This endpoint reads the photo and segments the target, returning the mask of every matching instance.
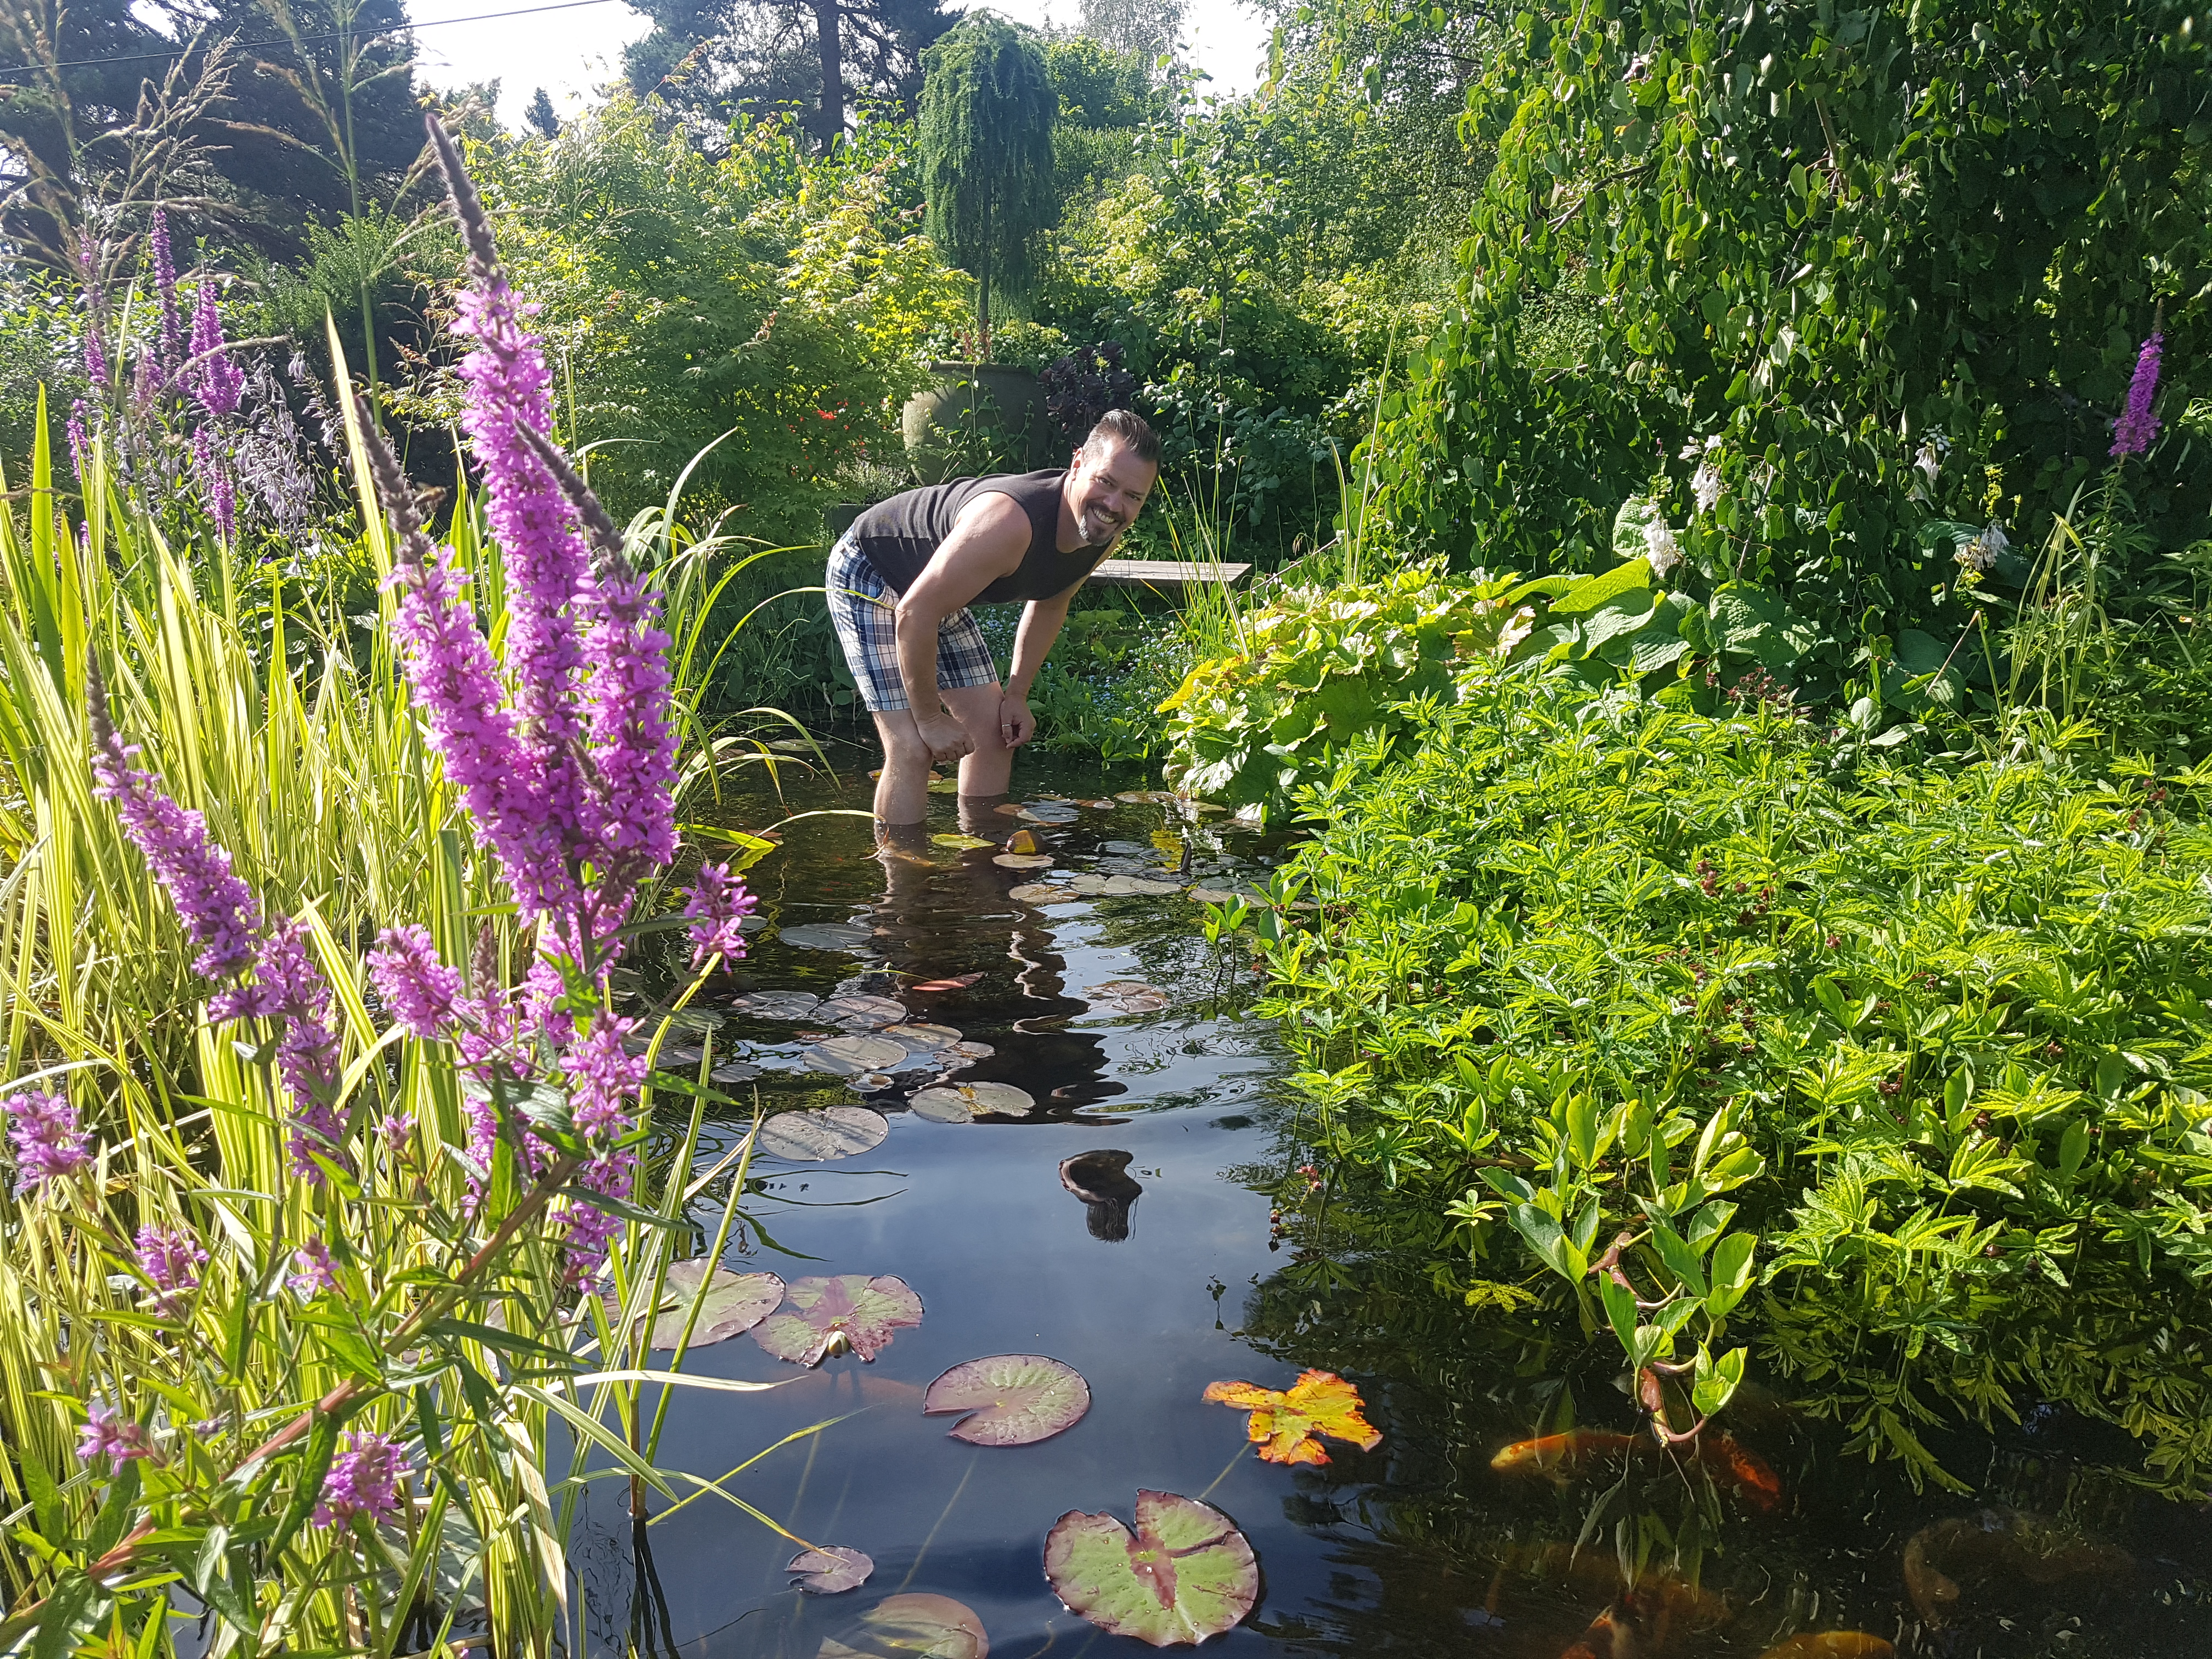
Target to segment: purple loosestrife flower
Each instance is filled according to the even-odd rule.
[[[399,1024],[413,1036],[427,1039],[446,1036],[456,1018],[456,1003],[463,987],[459,972],[440,961],[428,931],[417,924],[384,930],[368,960],[371,979],[380,998]]]
[[[599,775],[600,863],[632,882],[671,860],[677,848],[673,802],[676,737],[666,714],[671,678],[666,664],[667,636],[658,628],[659,600],[641,579],[604,567],[589,579],[587,603],[592,619],[586,643],[587,727]]]
[[[136,1239],[137,1265],[156,1291],[150,1304],[165,1317],[179,1314],[199,1283],[199,1269],[208,1261],[208,1252],[189,1231],[180,1228],[158,1228],[141,1226]]]
[[[374,1523],[393,1518],[398,1513],[398,1481],[408,1467],[397,1443],[374,1432],[348,1433],[323,1480],[319,1501],[312,1516],[315,1525],[326,1528],[360,1517]]]
[[[204,279],[198,288],[191,342],[191,354],[197,365],[192,391],[210,416],[222,420],[237,411],[243,392],[246,375],[228,353],[212,279]]]
[[[66,424],[66,433],[74,470],[81,485],[85,482],[89,466],[89,439],[87,425],[88,407],[83,399],[75,399],[72,404],[71,411]]]
[[[2116,459],[2146,452],[2162,424],[2151,411],[2160,373],[2163,333],[2154,331],[2142,344],[2132,377],[2124,412],[2114,423],[2114,439],[2108,454]]]
[[[209,428],[202,426],[193,435],[193,465],[204,500],[224,542],[234,539],[236,526],[235,488]]]
[[[581,1284],[592,1277],[605,1261],[611,1242],[623,1231],[622,1218],[583,1200],[569,1200],[558,1208],[556,1218],[566,1234],[568,1255],[563,1271],[571,1283]],[[591,1191],[622,1200],[629,1197],[635,1160],[633,1151],[610,1152],[587,1163],[578,1173],[575,1184]]]
[[[90,387],[97,395],[107,392],[111,380],[111,369],[100,334],[100,310],[94,290],[88,285],[85,293],[86,312],[82,344],[84,368]]]
[[[175,270],[165,210],[156,208],[152,216],[149,245],[159,312],[159,386],[165,389],[184,360],[185,333],[178,302]]]
[[[167,890],[189,937],[201,948],[194,969],[204,976],[218,977],[236,972],[252,959],[261,919],[250,888],[233,872],[228,854],[210,839],[203,815],[180,807],[159,788],[156,775],[129,765],[138,748],[125,744],[112,725],[105,684],[94,664],[87,678],[96,795],[114,803],[124,828]]]
[[[628,1109],[647,1077],[646,1056],[628,1054],[623,1042],[638,1022],[629,1018],[605,1016],[595,1018],[563,1058],[570,1085],[572,1122],[577,1133],[590,1139],[617,1138],[633,1127]]]
[[[80,1431],[80,1442],[76,1452],[80,1461],[88,1463],[102,1456],[110,1457],[118,1465],[129,1460],[152,1456],[152,1449],[143,1425],[121,1419],[115,1409],[95,1401],[88,1406],[88,1420]]]
[[[684,911],[693,946],[691,966],[695,971],[717,954],[732,962],[746,956],[746,944],[740,927],[743,920],[757,908],[757,901],[725,864],[704,865],[689,894]]]
[[[399,592],[393,635],[434,750],[474,817],[478,841],[492,851],[526,916],[573,915],[581,908],[582,895],[561,839],[548,820],[514,713],[507,708],[496,662],[466,601],[465,585],[449,548],[432,548],[413,495],[389,441],[365,422],[370,466],[386,511],[400,534],[390,584]]]
[[[88,1134],[81,1129],[76,1109],[64,1093],[56,1091],[27,1090],[0,1098],[0,1112],[6,1114],[17,1168],[16,1192],[20,1194],[42,1186],[47,1181],[66,1177],[88,1167],[93,1161]]]
[[[337,1160],[343,1156],[337,1144],[343,1129],[330,1104],[338,1082],[339,1043],[330,1025],[331,991],[306,945],[307,929],[292,918],[279,918],[269,927],[253,963],[254,982],[237,987],[210,1000],[209,1017],[218,1023],[248,1018],[270,1018],[283,1024],[276,1054],[280,1076],[292,1100],[294,1132],[289,1143],[294,1174],[319,1186],[325,1176],[312,1156],[315,1152]]]
[[[523,433],[550,429],[551,380],[538,336],[526,330],[499,258],[489,221],[449,135],[433,115],[425,122],[447,183],[468,255],[469,288],[459,296],[457,331],[476,343],[457,371],[465,386],[461,423],[483,477],[486,515],[504,560],[508,582],[507,666],[514,676],[519,744],[538,787],[545,823],[574,854],[584,852],[586,788],[570,688],[584,661],[580,619],[571,604],[586,571],[587,554],[569,502]]]
[[[328,1245],[319,1240],[309,1242],[294,1251],[292,1260],[295,1270],[288,1282],[295,1292],[306,1298],[337,1289],[333,1262]]]
[[[388,1150],[396,1156],[403,1154],[406,1150],[413,1136],[415,1123],[411,1115],[396,1112],[386,1115],[380,1126],[380,1133]]]

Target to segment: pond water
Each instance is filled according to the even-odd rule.
[[[865,817],[804,817],[750,876],[769,923],[746,962],[708,992],[716,1053],[738,1056],[725,1088],[774,1112],[864,1104],[885,1115],[888,1136],[859,1155],[812,1163],[758,1156],[726,1265],[741,1272],[899,1276],[925,1309],[871,1364],[846,1354],[805,1373],[742,1336],[692,1352],[688,1370],[787,1386],[745,1396],[678,1391],[660,1462],[715,1478],[813,1423],[842,1421],[769,1453],[726,1484],[797,1535],[871,1555],[874,1577],[846,1595],[802,1596],[784,1569],[796,1547],[710,1495],[647,1528],[640,1551],[619,1481],[591,1486],[572,1555],[591,1650],[726,1657],[902,1652],[855,1621],[892,1594],[950,1596],[974,1612],[995,1656],[1138,1654],[1138,1641],[1099,1632],[1060,1604],[1041,1569],[1045,1534],[1070,1510],[1131,1516],[1140,1487],[1206,1498],[1247,1535],[1263,1575],[1257,1607],[1207,1652],[1632,1659],[1718,1653],[1843,1659],[1855,1654],[2192,1655],[2212,1651],[2212,1525],[2203,1512],[2142,1495],[2110,1471],[2129,1448],[2048,1413],[1993,1437],[1930,1437],[1974,1492],[1916,1492],[1894,1467],[1871,1468],[1768,1392],[1733,1408],[1733,1451],[1686,1465],[1600,1438],[1637,1422],[1597,1344],[1561,1340],[1555,1317],[1455,1308],[1429,1285],[1424,1218],[1374,1203],[1330,1212],[1307,1188],[1283,1055],[1203,933],[1204,911],[1182,890],[1264,881],[1276,848],[1161,801],[1097,803],[1148,783],[1044,765],[1018,774],[1023,799],[1081,801],[1055,826],[991,813],[969,824],[996,844],[1029,827],[1050,865],[1009,869],[992,848],[931,846],[881,859]],[[1092,1405],[1073,1428],[1030,1446],[971,1447],[920,1409],[929,1382],[961,1361],[1004,1353],[1051,1355],[1083,1374]],[[1372,1452],[1330,1440],[1328,1464],[1284,1468],[1252,1455],[1241,1413],[1200,1398],[1219,1378],[1286,1389],[1307,1365],[1340,1370],[1360,1388],[1382,1442]],[[942,1052],[854,1080],[804,1068],[803,1051],[838,1029],[801,1001],[762,1018],[762,992],[885,997],[990,1053]],[[866,809],[869,786],[858,761],[841,775],[785,774],[783,793],[726,802],[726,822],[757,828],[793,813]],[[1013,1085],[1035,1107],[946,1122],[913,1097],[937,1081]],[[1579,1423],[1579,1439],[1492,1465],[1505,1448]],[[750,1113],[717,1125],[702,1159],[736,1146]],[[700,1249],[717,1221],[726,1182],[699,1200]],[[1125,876],[1163,890],[1066,892]],[[957,831],[953,801],[937,796],[931,831]]]

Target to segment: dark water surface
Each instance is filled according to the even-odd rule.
[[[1298,1210],[1277,1233],[1270,1212],[1305,1194],[1283,1056],[1265,1025],[1244,1018],[1196,904],[1179,893],[1024,904],[1009,889],[1079,871],[1162,873],[1188,854],[1184,881],[1264,881],[1273,849],[1158,804],[1120,805],[1036,834],[1059,861],[1052,872],[1000,868],[988,851],[927,847],[920,861],[879,860],[865,817],[804,818],[749,876],[775,928],[854,921],[871,931],[854,950],[799,949],[763,933],[749,961],[704,999],[711,1012],[748,989],[872,992],[996,1049],[955,1079],[1013,1083],[1038,1101],[1030,1116],[943,1124],[903,1109],[935,1069],[900,1072],[889,1092],[785,1068],[816,1024],[728,1017],[714,1044],[749,1043],[758,1079],[723,1086],[778,1109],[866,1102],[890,1116],[890,1138],[861,1156],[816,1165],[758,1158],[744,1206],[795,1259],[746,1230],[724,1256],[738,1271],[900,1275],[927,1309],[872,1364],[845,1356],[805,1374],[742,1337],[693,1353],[688,1370],[790,1385],[752,1396],[678,1391],[659,1451],[663,1464],[716,1477],[799,1429],[845,1413],[836,1427],[771,1453],[728,1486],[797,1534],[872,1555],[875,1577],[846,1595],[801,1597],[781,1570],[795,1547],[710,1495],[649,1529],[641,1558],[617,1481],[593,1484],[574,1550],[592,1651],[813,1658],[828,1636],[850,1641],[855,1616],[898,1590],[952,1596],[979,1614],[994,1656],[1136,1656],[1142,1644],[1097,1632],[1056,1601],[1040,1567],[1045,1534],[1070,1509],[1131,1514],[1139,1487],[1206,1496],[1247,1534],[1265,1573],[1257,1609],[1206,1652],[1656,1659],[1701,1654],[1759,1656],[1797,1633],[1864,1631],[1911,1654],[2212,1655],[2212,1532],[2203,1512],[2137,1494],[2103,1468],[2128,1449],[2043,1417],[1994,1437],[1936,1443],[1973,1493],[1916,1492],[1898,1471],[1839,1455],[1843,1436],[1765,1395],[1730,1411],[1741,1446],[1781,1483],[1780,1501],[1655,1460],[1514,1477],[1491,1467],[1500,1449],[1565,1421],[1628,1431],[1636,1420],[1595,1342],[1555,1352],[1529,1316],[1464,1312],[1431,1290],[1420,1250]],[[926,1385],[957,1362],[1005,1352],[1051,1354],[1084,1374],[1094,1404],[1072,1431],[1028,1448],[971,1449],[919,1411]],[[1327,1468],[1282,1468],[1250,1455],[1240,1413],[1199,1398],[1216,1378],[1286,1388],[1304,1365],[1339,1370],[1359,1385],[1384,1442],[1371,1454],[1332,1442]],[[791,811],[866,806],[862,761],[841,782],[786,775],[785,796],[727,802],[726,821],[758,828]],[[1127,1153],[1127,1186],[1090,1205],[1062,1187],[1061,1161],[1091,1152]],[[1030,765],[1017,777],[1026,794],[1091,799],[1148,783]],[[1133,1015],[1093,1006],[1086,988],[1138,980],[1168,994],[1165,1011]],[[1623,1591],[1621,1562],[1643,1563],[1644,1600],[1585,1636]],[[1920,1597],[1942,1620],[1924,1620],[1905,1579],[1915,1534]],[[915,983],[971,974],[972,988],[920,994]],[[932,831],[957,830],[952,801],[936,796]],[[732,1121],[710,1137],[709,1158],[743,1133]],[[1849,1654],[1840,1647],[1784,1649],[1788,1659]],[[1000,841],[1022,825],[995,814],[984,832]],[[725,1183],[694,1214],[711,1230]]]

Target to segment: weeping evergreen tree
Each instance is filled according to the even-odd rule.
[[[1004,299],[1024,298],[1034,285],[1033,245],[1037,234],[1056,222],[1059,211],[1053,136],[1059,103],[1041,46],[1034,34],[985,13],[969,17],[923,53],[925,80],[920,107],[919,137],[929,234],[949,260],[976,278],[980,354],[990,359],[990,308],[994,290]]]

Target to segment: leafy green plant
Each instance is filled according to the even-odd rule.
[[[1746,694],[1712,714],[1483,659],[1456,665],[1453,688],[1341,751],[1329,776],[1299,796],[1319,830],[1242,926],[1273,981],[1257,1012],[1275,1016],[1304,1061],[1315,1140],[1337,1160],[1340,1206],[1431,1204],[1451,1239],[1438,1279],[1478,1308],[1502,1302],[1500,1237],[1570,1297],[1586,1332],[1608,1325],[1632,1358],[1660,1353],[1673,1320],[1710,1355],[1658,1408],[1677,1431],[1725,1396],[1715,1316],[1764,1362],[1797,1380],[1800,1407],[1846,1424],[1856,1449],[1903,1458],[1920,1480],[1952,1478],[1922,1438],[1930,1427],[2058,1399],[2144,1439],[2143,1479],[2172,1492],[2203,1492],[2212,1475],[2202,1340],[2189,1313],[2212,1269],[2200,1183],[2212,1170],[2212,987],[2197,960],[2212,845],[2197,817],[2208,779],[2084,765],[2084,732],[2045,722],[1996,758],[1945,768],[1808,720],[1786,705]],[[1733,1306],[1711,1300],[1716,1282],[1747,1290]]]

